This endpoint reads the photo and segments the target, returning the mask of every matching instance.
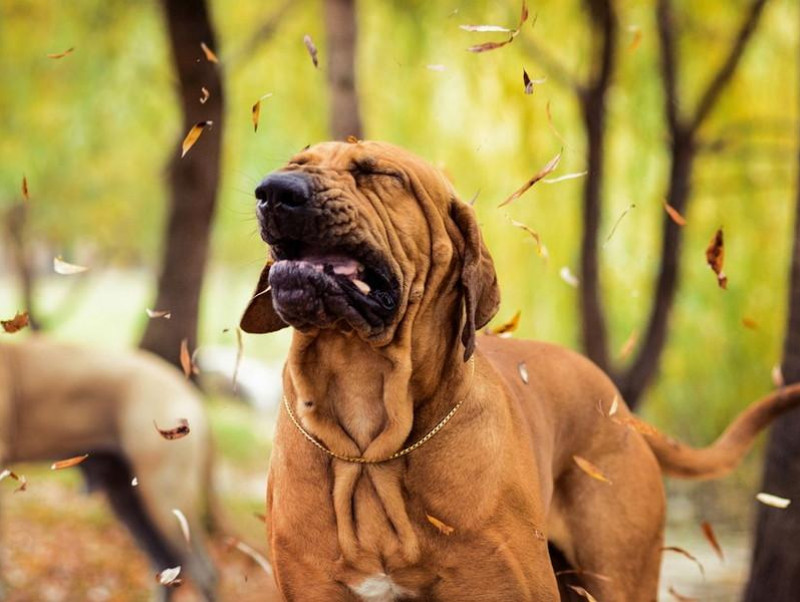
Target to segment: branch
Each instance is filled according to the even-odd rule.
[[[676,73],[676,52],[674,38],[674,24],[670,0],[658,0],[656,15],[660,46],[660,59],[664,92],[665,112],[670,132],[674,139],[681,129],[678,102],[679,97]]]
[[[692,133],[696,132],[711,111],[714,107],[724,89],[729,83],[756,28],[768,0],[754,0],[736,36],[726,59],[707,87],[702,95],[695,113],[690,123],[689,128]]]
[[[277,29],[279,24],[289,10],[295,3],[291,0],[287,0],[271,14],[267,18],[238,48],[228,55],[223,57],[227,69],[231,70],[239,67],[249,59],[254,56],[259,47],[271,39]]]

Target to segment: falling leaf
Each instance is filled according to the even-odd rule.
[[[512,334],[518,327],[521,314],[521,310],[518,310],[509,321],[506,322],[488,330],[489,334],[496,335]]]
[[[579,287],[579,280],[571,271],[568,266],[563,266],[559,272],[561,279],[569,285],[573,287]]]
[[[758,324],[754,319],[747,317],[743,317],[741,321],[742,321],[743,326],[749,329],[753,330],[757,330],[758,328]]]
[[[608,412],[608,417],[612,417],[613,416],[617,413],[619,404],[619,395],[615,394]]]
[[[771,373],[771,378],[773,385],[777,388],[781,388],[785,385],[785,381],[783,376],[782,369],[781,365],[777,364],[772,367]]]
[[[260,112],[261,101],[272,96],[272,93],[266,93],[260,97],[252,107],[252,119],[254,126],[254,132],[257,132],[258,127]]]
[[[700,600],[697,598],[689,597],[681,595],[682,594],[677,593],[673,586],[669,586],[668,593],[680,602],[697,602]]]
[[[704,579],[705,577],[705,572],[704,567],[700,561],[693,555],[684,549],[679,547],[674,546],[662,547],[662,552],[666,551],[669,552],[674,552],[682,555],[690,560],[695,563]]]
[[[594,479],[610,484],[612,483],[602,472],[599,468],[581,456],[573,455],[573,460],[581,470]]]
[[[515,30],[509,28],[500,26],[492,25],[459,25],[460,29],[467,31],[474,32],[494,32],[509,33]]]
[[[597,602],[596,598],[593,597],[587,590],[582,587],[578,586],[568,585],[568,587],[574,591],[579,595],[585,598],[590,602]]]
[[[210,119],[205,121],[200,121],[193,126],[187,134],[182,143],[182,150],[181,157],[182,159],[193,146],[195,144],[206,127],[210,129],[213,123]]]
[[[546,82],[546,78],[531,80],[525,69],[523,67],[523,75],[524,93],[528,95],[533,94],[534,90],[534,84],[541,84]]]
[[[542,180],[542,183],[549,184],[553,184],[568,180],[576,179],[587,175],[589,171],[584,171],[580,172],[576,172],[564,175],[559,177],[553,178],[546,178]]]
[[[14,490],[14,494],[15,493],[23,492],[27,490],[27,478],[23,475],[18,475],[14,472],[5,468],[0,474],[0,481],[10,477],[18,482],[19,486]]]
[[[761,492],[756,495],[757,500],[765,505],[781,509],[785,509],[790,505],[791,501],[790,499],[784,498],[763,492]]]
[[[22,195],[25,201],[29,201],[30,199],[28,183],[26,176],[23,175],[21,187]]]
[[[219,63],[219,60],[215,53],[204,43],[206,42],[201,42],[200,46],[207,60],[212,63],[217,64]]]
[[[638,331],[633,330],[620,349],[619,356],[619,360],[625,360],[631,353],[635,347],[638,341]]]
[[[318,69],[318,50],[309,34],[303,36],[303,41],[305,45],[312,60],[314,67]]]
[[[700,524],[703,533],[705,537],[716,553],[720,559],[724,561],[724,555],[722,549],[719,544],[712,527],[710,523],[705,521]]]
[[[184,338],[181,342],[180,353],[179,357],[181,366],[187,379],[200,372],[194,362],[194,356],[189,354],[188,345],[188,339]]]
[[[426,514],[427,520],[441,533],[447,536],[451,535],[455,530],[454,528],[448,525],[442,521],[434,517],[429,514]]]
[[[133,487],[137,487],[139,483],[137,477],[134,477],[131,481],[131,486]]]
[[[510,37],[506,40],[499,42],[488,42],[472,46],[466,49],[471,52],[478,53],[500,48],[510,43],[516,38],[525,22],[527,21],[529,14],[526,2],[523,0],[520,20],[518,25],[514,30],[491,25],[462,25],[461,28],[467,31],[478,32],[497,32],[510,33]]]
[[[54,271],[59,274],[64,275],[73,275],[87,271],[89,268],[87,267],[69,263],[63,260],[60,255],[54,258],[53,263]]]
[[[60,53],[48,53],[46,56],[51,59],[60,59],[72,53],[75,49],[74,47],[71,47],[66,50]]]
[[[226,544],[232,548],[234,548],[245,554],[258,564],[263,571],[271,578],[273,575],[273,570],[271,565],[267,559],[263,555],[253,548],[245,543],[238,540],[232,537],[226,538]]]
[[[242,331],[238,326],[236,329],[237,351],[232,379],[232,388],[234,393],[237,393],[238,378],[238,374],[244,350],[243,343]]]
[[[446,70],[446,66],[442,64],[429,64],[425,66],[429,70],[439,72],[443,72]]]
[[[521,379],[525,384],[529,384],[529,376],[527,368],[525,362],[518,362],[518,371]]]
[[[677,225],[681,226],[685,226],[687,222],[683,216],[671,205],[665,201],[663,204],[666,211],[669,216]]]
[[[561,150],[559,153],[552,159],[538,172],[521,187],[516,191],[502,203],[498,207],[504,206],[512,202],[518,198],[539,181],[556,169],[561,159]]]
[[[88,458],[89,454],[85,454],[83,455],[77,456],[55,462],[50,466],[51,470],[59,470],[68,468],[73,467],[82,463]]]
[[[149,318],[154,319],[162,318],[165,319],[171,319],[171,310],[153,310],[146,308],[146,312]]]
[[[177,566],[175,567],[166,569],[157,574],[156,577],[157,582],[161,585],[172,587],[177,587],[181,585],[182,581],[179,577],[181,570],[181,566]]]
[[[346,142],[352,144],[358,144],[360,141],[356,136],[350,135],[346,137]]]
[[[634,204],[630,204],[621,214],[616,221],[613,226],[610,232],[605,241],[604,246],[606,246],[610,241],[624,217],[633,209],[637,206]]]
[[[0,320],[0,326],[2,326],[3,331],[10,334],[15,333],[23,329],[29,325],[29,317],[28,312],[17,312],[14,317],[8,320]]]
[[[176,517],[180,525],[181,530],[184,538],[187,543],[190,543],[191,537],[188,521],[182,511],[176,508],[172,508],[172,512]]]
[[[178,421],[178,426],[170,429],[160,429],[154,419],[153,423],[156,429],[163,438],[169,440],[173,440],[180,439],[188,435],[190,431],[188,420],[184,418],[180,418]]]
[[[210,94],[209,90],[205,87],[201,87],[201,91],[202,95],[199,100],[200,104],[205,104],[209,98]]]
[[[723,273],[724,255],[724,242],[723,231],[720,227],[716,232],[706,250],[706,261],[717,276],[718,284],[720,288],[727,289],[727,276]]]
[[[266,524],[266,515],[261,513],[253,512],[253,516],[261,522]]]
[[[521,222],[515,220],[511,220],[512,225],[521,229],[528,233],[534,240],[537,245],[537,251],[539,256],[546,258],[549,256],[546,246],[542,242],[540,234],[525,224]]]
[[[666,437],[653,426],[642,421],[633,416],[627,415],[629,416],[616,416],[611,419],[618,424],[625,426],[643,435],[662,439]]]
[[[561,141],[562,147],[567,147],[566,143],[564,139],[556,128],[553,122],[550,106],[550,101],[548,100],[546,107],[546,114],[548,125],[556,137]]]
[[[475,45],[468,47],[467,49],[469,52],[478,53],[484,52],[500,48],[512,42],[514,38],[514,35],[508,39],[504,41],[498,42],[488,42]]]
[[[628,51],[631,52],[635,51],[639,46],[642,39],[643,33],[640,27],[636,25],[632,25],[627,28],[628,32],[632,33],[632,37],[631,42],[628,48]]]

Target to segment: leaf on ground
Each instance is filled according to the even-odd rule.
[[[152,310],[146,307],[145,311],[149,318],[153,319],[157,319],[161,318],[166,319],[171,319],[171,310]]]
[[[757,330],[758,328],[758,324],[754,319],[747,317],[743,317],[741,321],[742,321],[742,325],[747,328],[753,330]]]
[[[312,60],[312,62],[315,68],[318,68],[319,63],[318,58],[318,50],[309,34],[305,34],[303,38],[304,44]]]
[[[163,438],[169,440],[173,440],[180,439],[188,435],[190,431],[188,420],[184,418],[179,418],[177,426],[169,429],[160,429],[154,419],[153,423],[156,429]]]
[[[581,470],[594,479],[608,484],[612,484],[612,481],[607,478],[599,468],[589,461],[582,457],[577,455],[573,455],[573,459],[576,464]]]
[[[0,325],[5,333],[13,334],[29,326],[29,317],[28,312],[17,312],[13,318],[6,320],[0,320]]]
[[[695,563],[704,579],[705,579],[705,571],[704,567],[700,561],[693,555],[686,550],[680,547],[674,546],[667,546],[662,548],[662,552],[674,552],[682,555],[690,560]]]
[[[254,127],[254,132],[257,132],[259,121],[260,113],[261,101],[272,96],[272,93],[266,93],[260,97],[252,107],[251,111],[252,115],[252,120]]]
[[[62,52],[58,53],[48,53],[46,56],[51,59],[60,59],[72,53],[76,49],[73,47],[71,47],[66,50]]]
[[[161,585],[169,587],[179,587],[182,583],[182,579],[179,578],[181,570],[181,566],[177,566],[172,568],[167,568],[156,575],[156,581]]]
[[[699,602],[699,599],[682,595],[677,592],[671,585],[668,590],[668,593],[679,602]]]
[[[716,553],[720,559],[720,560],[724,561],[724,554],[722,549],[717,539],[713,529],[710,523],[706,521],[703,521],[700,526],[704,536]]]
[[[213,123],[210,119],[205,121],[200,121],[193,126],[187,134],[182,143],[182,148],[181,157],[182,159],[196,143],[207,126],[210,129]]]
[[[763,504],[780,509],[785,509],[790,505],[791,501],[790,499],[781,497],[763,492],[761,492],[756,495],[756,499]]]
[[[21,187],[22,194],[23,198],[25,201],[29,201],[30,197],[28,183],[26,176],[23,175]]]
[[[59,274],[64,275],[73,275],[87,271],[89,268],[87,267],[69,263],[63,260],[60,255],[54,258],[53,263],[54,271]]]
[[[590,602],[597,602],[597,599],[590,594],[587,590],[582,587],[578,586],[568,585],[568,587],[574,591],[579,595],[585,598]]]
[[[556,169],[560,161],[562,153],[560,150],[559,153],[554,157],[530,179],[498,206],[498,207],[502,207],[512,202],[521,196],[534,185]]]
[[[442,521],[426,513],[426,517],[429,522],[441,533],[447,536],[451,535],[455,530],[454,528],[448,525]]]
[[[207,60],[212,63],[217,64],[219,63],[219,60],[215,53],[213,52],[205,42],[201,42],[200,46]]]
[[[685,226],[687,222],[683,216],[671,205],[665,201],[664,201],[663,205],[668,215],[677,225],[681,226]]]
[[[202,96],[200,97],[199,101],[201,104],[205,104],[209,98],[210,94],[209,90],[205,87],[201,87],[201,92]]]
[[[512,317],[511,319],[506,322],[492,328],[488,330],[488,333],[494,335],[499,335],[510,334],[517,330],[521,315],[521,310],[518,310]]]
[[[521,229],[528,233],[534,240],[536,242],[538,255],[546,259],[549,255],[547,248],[542,242],[540,234],[525,224],[521,222],[512,219],[510,220],[512,225]]]
[[[563,266],[560,271],[559,274],[562,280],[569,285],[573,287],[579,287],[579,279],[573,274],[568,266]]]
[[[724,237],[722,227],[716,231],[706,250],[706,259],[708,264],[717,276],[718,284],[720,288],[727,289],[727,276],[723,273],[724,259]]]
[[[518,363],[518,371],[521,379],[525,384],[529,384],[529,374],[526,365],[524,361],[523,361]]]
[[[259,552],[247,544],[229,536],[226,541],[227,545],[240,551],[252,559],[269,577],[273,577],[273,570],[271,565],[267,559]]]
[[[183,513],[180,509],[174,508],[173,507],[172,512],[176,517],[178,521],[184,538],[187,543],[191,543],[191,537],[189,525],[188,521]]]
[[[633,330],[621,347],[619,353],[619,360],[624,360],[628,358],[635,347],[638,341],[638,331]]]
[[[59,470],[68,468],[76,466],[80,464],[86,460],[89,456],[88,452],[87,454],[76,456],[55,462],[51,464],[51,470]]]

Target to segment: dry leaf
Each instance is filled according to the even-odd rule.
[[[670,586],[668,590],[668,593],[680,602],[697,602],[700,600],[697,598],[684,596],[680,594],[675,591],[674,587]]]
[[[188,420],[184,418],[180,418],[178,421],[178,426],[170,429],[162,429],[158,427],[156,422],[154,419],[153,423],[156,429],[163,438],[169,440],[174,440],[182,438],[188,435],[190,431]]]
[[[60,53],[49,53],[46,55],[48,58],[55,59],[59,59],[64,57],[72,53],[75,49],[74,47],[71,47],[66,50]]]
[[[210,127],[214,124],[210,119],[205,121],[200,121],[193,126],[187,134],[182,143],[182,149],[181,158],[183,158],[186,154],[195,144],[206,127]]]
[[[549,184],[559,183],[560,182],[575,179],[586,176],[588,173],[588,171],[584,171],[580,172],[576,172],[568,174],[563,175],[559,177],[553,178],[546,178],[542,180],[542,183]]]
[[[785,381],[783,376],[782,369],[781,365],[777,364],[771,369],[771,377],[773,384],[776,388],[781,388],[785,385]]]
[[[521,310],[518,310],[513,316],[510,320],[493,328],[489,329],[489,334],[496,335],[501,335],[513,333],[518,327],[521,314]]]
[[[531,80],[528,75],[525,69],[523,69],[523,75],[524,93],[529,95],[534,93],[534,84],[541,84],[546,82],[546,78],[543,78]]]
[[[212,63],[218,64],[219,60],[215,53],[204,43],[206,42],[201,42],[200,46],[207,60]]]
[[[624,360],[628,357],[635,347],[638,341],[638,331],[633,330],[620,349],[619,356],[619,360]]]
[[[770,494],[761,492],[756,495],[757,500],[765,505],[781,509],[785,509],[790,505],[791,501],[790,499],[784,498]]]
[[[15,333],[23,329],[29,325],[29,317],[28,312],[17,312],[14,317],[8,320],[0,320],[0,326],[2,326],[3,331],[10,334]]]
[[[571,271],[569,267],[563,266],[560,271],[559,274],[562,280],[569,285],[573,287],[579,287],[579,280]]]
[[[632,209],[636,208],[636,204],[630,204],[620,215],[614,224],[603,246],[605,247],[610,241],[617,229],[622,220]]]
[[[8,469],[4,469],[0,474],[0,481],[4,480],[4,479],[9,477],[15,480],[21,484],[15,489],[14,493],[23,492],[27,490],[27,478],[23,475],[18,475],[14,472]]]
[[[307,34],[303,36],[303,41],[305,45],[312,60],[314,67],[318,69],[318,50],[310,36]]]
[[[146,312],[149,318],[154,319],[162,318],[165,319],[171,319],[171,310],[153,310],[146,308]]]
[[[685,226],[687,222],[683,216],[671,205],[665,201],[663,204],[666,211],[669,216],[677,225],[681,226]]]
[[[250,546],[234,538],[227,538],[226,543],[230,546],[235,548],[248,556],[260,566],[269,577],[273,577],[273,570],[271,565],[267,559],[259,552]]]
[[[180,525],[181,530],[184,538],[187,543],[190,543],[191,537],[188,521],[182,511],[176,508],[171,511],[176,517]]]
[[[753,319],[748,317],[744,317],[743,316],[742,321],[743,326],[749,329],[753,330],[757,330],[758,328],[758,323]]]
[[[255,512],[254,511],[253,516],[261,522],[266,524],[266,515],[261,513],[257,513]]]
[[[492,32],[509,33],[515,30],[509,28],[493,25],[459,25],[460,29],[467,31],[474,32]]]
[[[599,468],[581,456],[573,455],[573,460],[581,470],[594,479],[610,484],[612,483],[602,472]]]
[[[527,20],[529,15],[527,6],[525,0],[523,1],[520,19],[518,26],[512,30],[498,26],[486,25],[471,25],[461,26],[461,28],[467,31],[480,32],[505,32],[510,33],[510,37],[506,40],[499,42],[488,42],[472,46],[466,49],[471,52],[478,53],[500,48],[512,42],[519,33],[523,25]]]
[[[616,416],[612,418],[614,422],[627,427],[643,435],[651,437],[664,438],[665,436],[653,426],[642,421],[641,421],[633,416],[627,415],[629,416]]]
[[[177,587],[181,585],[182,581],[179,577],[181,570],[181,566],[177,566],[175,567],[166,569],[157,574],[156,577],[157,582],[161,585],[172,587]]]
[[[209,90],[205,87],[201,87],[201,91],[202,95],[199,100],[200,104],[205,104],[209,98],[210,94]]]
[[[188,339],[184,339],[181,341],[180,354],[179,358],[181,366],[186,377],[188,379],[194,374],[199,374],[199,370],[196,365],[194,360],[194,356],[197,352],[196,348],[194,354],[190,355],[188,348]]]
[[[29,201],[30,199],[28,184],[26,176],[23,175],[21,187],[22,195],[25,201]]]
[[[582,587],[578,586],[568,585],[568,587],[574,591],[579,595],[585,598],[590,602],[597,602],[596,598],[593,597],[587,590]]]
[[[68,468],[76,466],[82,463],[88,458],[89,454],[85,454],[83,455],[77,456],[55,462],[51,466],[51,470],[59,470]]]
[[[512,225],[521,229],[528,233],[535,241],[537,245],[537,251],[540,257],[548,258],[549,254],[546,247],[542,242],[540,234],[525,224],[521,222],[515,220],[511,220]]]
[[[505,206],[518,198],[539,181],[556,169],[561,159],[561,150],[553,159],[552,159],[538,172],[521,187],[497,207]]]
[[[705,572],[704,567],[700,561],[693,555],[684,549],[679,547],[674,546],[662,547],[662,552],[666,551],[671,552],[675,552],[684,556],[696,564],[703,578],[705,578]]]
[[[550,108],[550,101],[548,100],[546,107],[546,114],[548,125],[554,134],[562,143],[562,147],[567,147],[566,143],[564,139],[554,125]]]
[[[615,394],[608,412],[608,417],[612,417],[613,416],[617,413],[619,404],[619,398],[617,394]]]
[[[23,475],[19,475],[18,479],[20,483],[19,487],[14,490],[14,494],[27,491],[27,487],[28,483],[27,478]]]
[[[518,371],[521,379],[525,384],[529,384],[529,376],[527,368],[525,362],[518,362]]]
[[[455,530],[454,528],[446,524],[442,521],[434,517],[429,514],[426,514],[427,520],[441,533],[448,536],[452,534]]]
[[[238,392],[237,391],[237,382],[239,369],[240,365],[243,355],[244,350],[243,347],[243,338],[241,329],[238,326],[236,329],[237,351],[234,369],[232,377],[232,388],[234,393]]]
[[[717,276],[718,284],[722,289],[727,289],[727,276],[723,273],[724,255],[724,242],[723,231],[720,227],[716,232],[706,250],[706,261]]]
[[[631,42],[628,48],[628,51],[631,52],[635,51],[639,46],[641,42],[643,33],[640,27],[636,25],[628,26],[627,30],[632,33],[632,37]]]
[[[712,527],[710,523],[705,521],[700,524],[703,533],[705,537],[716,553],[720,559],[724,561],[724,554],[719,544]]]
[[[88,267],[68,263],[61,258],[61,256],[54,257],[53,263],[54,271],[59,274],[64,275],[72,275],[84,272],[88,270]]]
[[[254,132],[257,132],[260,114],[261,101],[272,96],[272,93],[266,93],[260,97],[252,107],[251,111],[252,113],[252,120],[254,127]]]
[[[356,136],[350,135],[346,137],[346,142],[352,144],[356,144],[360,142],[360,141]]]

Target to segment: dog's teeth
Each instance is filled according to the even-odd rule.
[[[360,291],[365,295],[370,293],[371,289],[368,284],[361,280],[355,279],[354,278],[353,282]]]

